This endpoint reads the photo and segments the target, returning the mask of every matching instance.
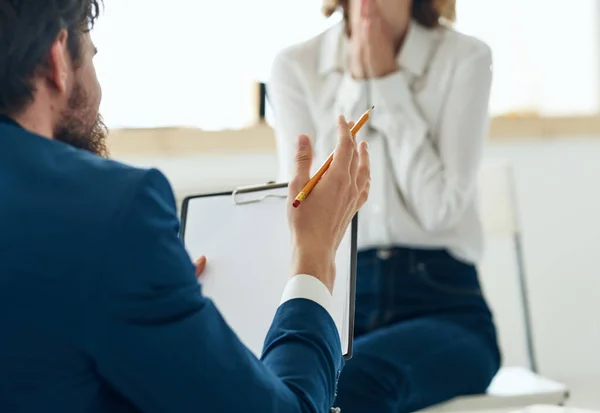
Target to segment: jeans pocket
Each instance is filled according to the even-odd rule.
[[[419,280],[425,287],[436,291],[443,294],[466,296],[482,296],[481,288],[478,279],[476,269],[470,265],[461,263],[452,259],[432,259],[418,262],[416,266],[416,274]]]

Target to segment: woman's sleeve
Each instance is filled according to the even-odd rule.
[[[393,174],[409,210],[425,230],[432,232],[444,231],[460,220],[474,193],[483,146],[488,125],[488,108],[491,83],[491,51],[485,46],[461,61],[455,69],[449,90],[446,95],[440,123],[436,126],[439,134],[435,145],[428,137],[431,132],[413,100],[412,94],[403,72],[397,72],[383,78],[371,80],[371,91],[375,112],[371,122],[374,128],[380,131],[385,137],[393,165]]]
[[[305,134],[314,142],[316,131],[310,113],[306,95],[301,83],[300,77],[292,62],[284,53],[280,53],[276,58],[272,67],[271,76],[267,88],[268,98],[273,110],[276,119],[274,124],[279,168],[279,181],[286,181],[292,178],[295,165],[296,144],[298,135]]]

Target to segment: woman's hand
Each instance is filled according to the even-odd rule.
[[[354,78],[377,78],[386,76],[398,70],[396,59],[396,46],[391,32],[387,29],[386,24],[377,6],[373,0],[362,0],[360,4],[360,17],[353,28],[350,43],[349,69]]]

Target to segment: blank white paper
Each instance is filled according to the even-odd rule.
[[[234,204],[232,195],[193,198],[189,200],[186,217],[184,239],[189,254],[194,259],[202,255],[207,257],[208,265],[201,279],[203,293],[212,299],[225,319],[245,345],[256,355],[260,356],[265,338],[281,299],[284,288],[291,275],[291,238],[286,215],[286,202],[284,198],[266,197],[259,202],[239,205]],[[348,353],[349,332],[351,265],[351,229],[349,228],[338,250],[336,261],[337,274],[333,293],[332,316],[340,334],[343,355]],[[259,199],[266,195],[287,195],[287,187],[237,195],[236,200]]]

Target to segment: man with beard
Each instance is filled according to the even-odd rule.
[[[92,61],[95,51],[89,32],[99,12],[98,0],[0,0],[0,412],[242,412],[325,412],[331,407],[342,362],[340,339],[328,310],[335,276],[334,254],[353,215],[366,201],[369,183],[369,168],[366,144],[357,148],[345,119],[339,118],[339,143],[329,172],[299,208],[287,207],[294,252],[286,291],[265,342],[262,358],[258,360],[245,348],[202,292],[195,278],[195,269],[178,237],[178,222],[173,194],[165,177],[158,171],[132,168],[106,159],[105,129],[97,113],[102,95]],[[297,172],[289,190],[295,195],[309,179],[312,154],[309,138],[298,137]]]

